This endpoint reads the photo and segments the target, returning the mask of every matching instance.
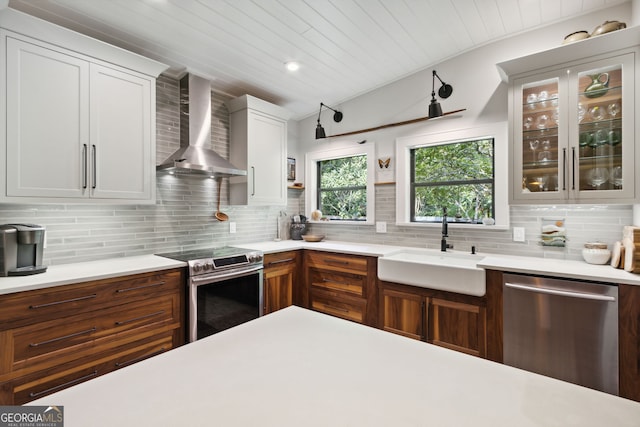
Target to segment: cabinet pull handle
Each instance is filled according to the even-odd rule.
[[[326,259],[325,257],[324,261],[329,264],[350,265],[348,261],[344,261],[331,259]]]
[[[88,163],[87,152],[87,144],[83,144],[83,150],[82,154],[83,160],[83,164],[82,177],[83,181],[82,185],[83,189],[87,189],[87,172],[88,174],[87,167]]]
[[[133,359],[123,362],[115,362],[115,366],[119,368],[122,367],[133,364],[148,358],[164,353],[166,350],[166,348],[162,346],[159,350],[148,354],[143,355]]]
[[[92,328],[67,335],[50,339],[45,341],[34,343],[30,343],[29,346],[32,347],[37,347],[43,345],[49,344],[67,339],[87,334],[89,334],[96,331],[97,329],[96,327],[92,327]]]
[[[163,281],[153,283],[140,286],[127,288],[122,289],[118,289],[117,288],[116,293],[121,293],[142,289],[164,285],[167,282]]]
[[[92,172],[93,178],[92,187],[94,190],[97,186],[97,173],[96,169],[97,163],[96,158],[97,160],[96,146],[94,143],[92,146],[92,163],[93,163],[92,168]]]
[[[566,191],[566,182],[568,170],[567,167],[567,157],[566,148],[563,148],[563,164],[564,168],[563,179],[562,190],[565,191]]]
[[[38,305],[31,305],[30,304],[29,309],[35,309],[44,308],[61,304],[80,301],[88,299],[92,299],[97,297],[97,294],[93,294],[91,295],[83,296],[81,297],[64,300],[47,303]]]
[[[332,283],[344,285],[348,285],[350,283],[348,282],[343,281],[339,281],[323,278],[323,282],[328,283],[326,282]]]
[[[276,265],[278,264],[290,262],[294,260],[293,258],[289,258],[285,259],[279,260],[269,262],[267,265],[267,266]]]
[[[345,308],[339,307],[337,307],[329,304],[325,304],[326,307],[332,309],[343,312],[348,313],[349,311],[350,310]]]
[[[575,168],[576,160],[576,156],[575,147],[572,147],[572,190],[575,190],[575,178],[576,172]]]
[[[255,196],[255,167],[253,166],[251,166],[252,172],[252,196]]]
[[[89,374],[62,384],[49,388],[39,392],[31,392],[30,397],[34,398],[60,390],[79,383],[96,376],[99,373],[95,370]]]
[[[153,313],[122,321],[117,321],[116,320],[115,325],[119,326],[145,319],[150,318],[164,314],[164,310],[162,310]]]
[[[420,327],[421,335],[421,339],[426,342],[426,335],[425,330],[426,330],[425,326],[426,322],[426,305],[425,301],[421,301],[421,323]]]

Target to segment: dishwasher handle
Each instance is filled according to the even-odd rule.
[[[535,287],[519,284],[504,282],[505,287],[526,291],[562,296],[577,298],[612,302],[616,301],[616,297],[610,296],[590,293],[567,291],[556,289]]]

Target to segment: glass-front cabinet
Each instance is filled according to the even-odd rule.
[[[634,100],[635,53],[631,52],[608,58],[515,79],[512,87],[513,165],[513,178],[511,198],[513,202],[599,202],[632,201],[635,195]]]

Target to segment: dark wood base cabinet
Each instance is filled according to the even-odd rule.
[[[299,291],[300,286],[296,285],[300,276],[298,272],[300,261],[299,251],[284,252],[269,254],[265,254],[264,261],[264,314],[268,314],[289,306],[300,300]]]
[[[22,404],[169,350],[184,343],[184,318],[185,276],[182,268],[29,291],[0,296],[0,349],[0,405]]]
[[[381,326],[384,330],[444,347],[481,357],[486,357],[486,300],[482,298],[386,282],[380,282],[380,293],[381,317],[379,321]]]
[[[640,286],[626,285],[619,285],[619,367],[620,371],[619,384],[619,393],[621,397],[631,399],[636,401],[640,401]]]
[[[305,276],[304,280],[306,300],[303,306],[321,312],[371,326],[377,326],[378,318],[378,306],[376,282],[377,278],[377,257],[350,255],[319,251],[304,251],[304,266]]]

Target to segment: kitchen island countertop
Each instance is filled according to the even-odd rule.
[[[293,306],[32,402],[28,405],[64,405],[65,427],[94,426],[251,426],[468,426],[483,427],[596,426],[637,427],[640,419],[640,403],[514,368]]]

